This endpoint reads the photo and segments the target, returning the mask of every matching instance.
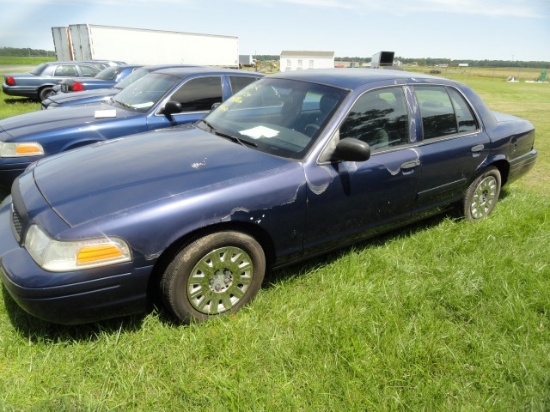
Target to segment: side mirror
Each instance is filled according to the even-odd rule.
[[[167,116],[170,116],[175,113],[179,113],[182,112],[182,106],[180,102],[169,100],[165,105],[163,110],[163,114]]]
[[[212,103],[211,110],[213,110],[220,106],[221,104],[221,102],[217,102],[213,104]]]
[[[353,138],[346,138],[341,140],[340,140],[336,146],[331,158],[331,160],[340,161],[365,161],[369,159],[371,154],[371,148],[367,143],[357,139]]]

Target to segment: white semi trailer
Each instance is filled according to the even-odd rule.
[[[71,47],[72,55],[70,60],[108,60],[121,61],[131,64],[190,64],[235,67],[239,67],[238,37],[230,36],[181,32],[85,24],[68,25],[68,41]],[[54,43],[57,52],[56,36],[54,35]],[[58,54],[58,60],[67,60],[62,58]]]
[[[58,61],[70,61],[74,60],[69,34],[69,27],[51,27],[52,35],[54,43],[56,56]]]

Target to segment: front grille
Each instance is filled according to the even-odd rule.
[[[22,234],[23,226],[21,217],[17,211],[15,209],[12,203],[12,226],[18,242],[20,242]]]

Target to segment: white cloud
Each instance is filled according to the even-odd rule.
[[[544,0],[533,0],[529,1],[521,0],[418,0],[414,1],[406,0],[353,0],[349,1],[327,0],[265,0],[260,3],[255,0],[239,0],[245,2],[271,7],[283,4],[292,4],[322,8],[333,8],[355,10],[359,12],[382,11],[403,15],[411,13],[436,12],[455,14],[465,14],[478,15],[490,17],[511,16],[533,18],[543,18],[548,16],[548,2]]]

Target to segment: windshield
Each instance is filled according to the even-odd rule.
[[[116,88],[119,89],[123,89],[151,72],[149,69],[143,68],[141,68],[134,71],[122,80],[116,84]]]
[[[131,84],[113,97],[113,102],[125,108],[141,112],[146,112],[164,97],[166,93],[173,89],[181,80],[180,78],[173,76],[155,73],[150,73]]]
[[[120,67],[114,66],[103,69],[95,77],[96,79],[107,80],[113,80],[116,76],[118,72],[120,69]]]
[[[247,143],[266,153],[293,159],[302,159],[348,92],[345,90],[308,82],[289,80],[264,78],[250,85],[221,105],[198,124],[200,128],[219,135],[231,137],[237,141]]]

